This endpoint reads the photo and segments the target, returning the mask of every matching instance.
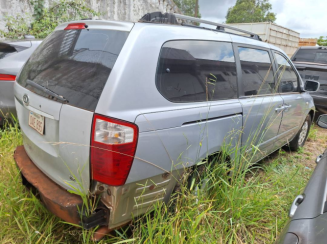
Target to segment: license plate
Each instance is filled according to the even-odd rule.
[[[38,114],[34,112],[30,111],[29,114],[29,126],[36,130],[36,131],[42,135],[44,134],[44,116]]]

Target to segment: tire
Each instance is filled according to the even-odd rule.
[[[289,144],[289,148],[293,151],[297,151],[300,147],[303,147],[305,143],[309,133],[312,121],[311,116],[308,114],[301,128],[297,134],[294,138]]]

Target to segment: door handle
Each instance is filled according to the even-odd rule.
[[[293,107],[291,106],[293,105],[284,105],[285,112],[289,111],[289,108]]]
[[[294,215],[299,205],[303,202],[304,198],[304,196],[302,195],[298,195],[293,202],[289,212],[289,216],[291,219]]]
[[[284,106],[280,106],[276,108],[275,107],[275,112],[278,113],[284,110],[286,108]]]

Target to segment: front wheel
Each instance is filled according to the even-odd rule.
[[[311,116],[309,115],[308,114],[299,132],[289,144],[289,148],[293,151],[297,151],[299,148],[304,146],[306,140],[310,130],[311,124]]]

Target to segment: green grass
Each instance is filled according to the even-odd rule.
[[[99,243],[247,243],[273,243],[288,220],[287,214],[291,203],[296,195],[300,194],[305,186],[313,170],[307,167],[307,163],[317,156],[310,152],[312,146],[319,144],[322,151],[326,144],[327,135],[314,127],[309,137],[310,141],[306,147],[294,153],[282,150],[273,154],[271,157],[240,173],[226,174],[230,169],[222,162],[215,164],[207,175],[208,187],[203,191],[198,191],[197,195],[191,193],[183,187],[179,193],[174,195],[174,200],[168,205],[157,205],[154,211],[134,220],[133,224],[122,229],[116,230]],[[38,199],[21,185],[20,175],[13,159],[13,153],[16,146],[22,144],[22,137],[18,128],[14,126],[9,126],[0,131],[0,243],[93,243],[90,239],[92,232],[83,230],[65,223],[48,212]]]

